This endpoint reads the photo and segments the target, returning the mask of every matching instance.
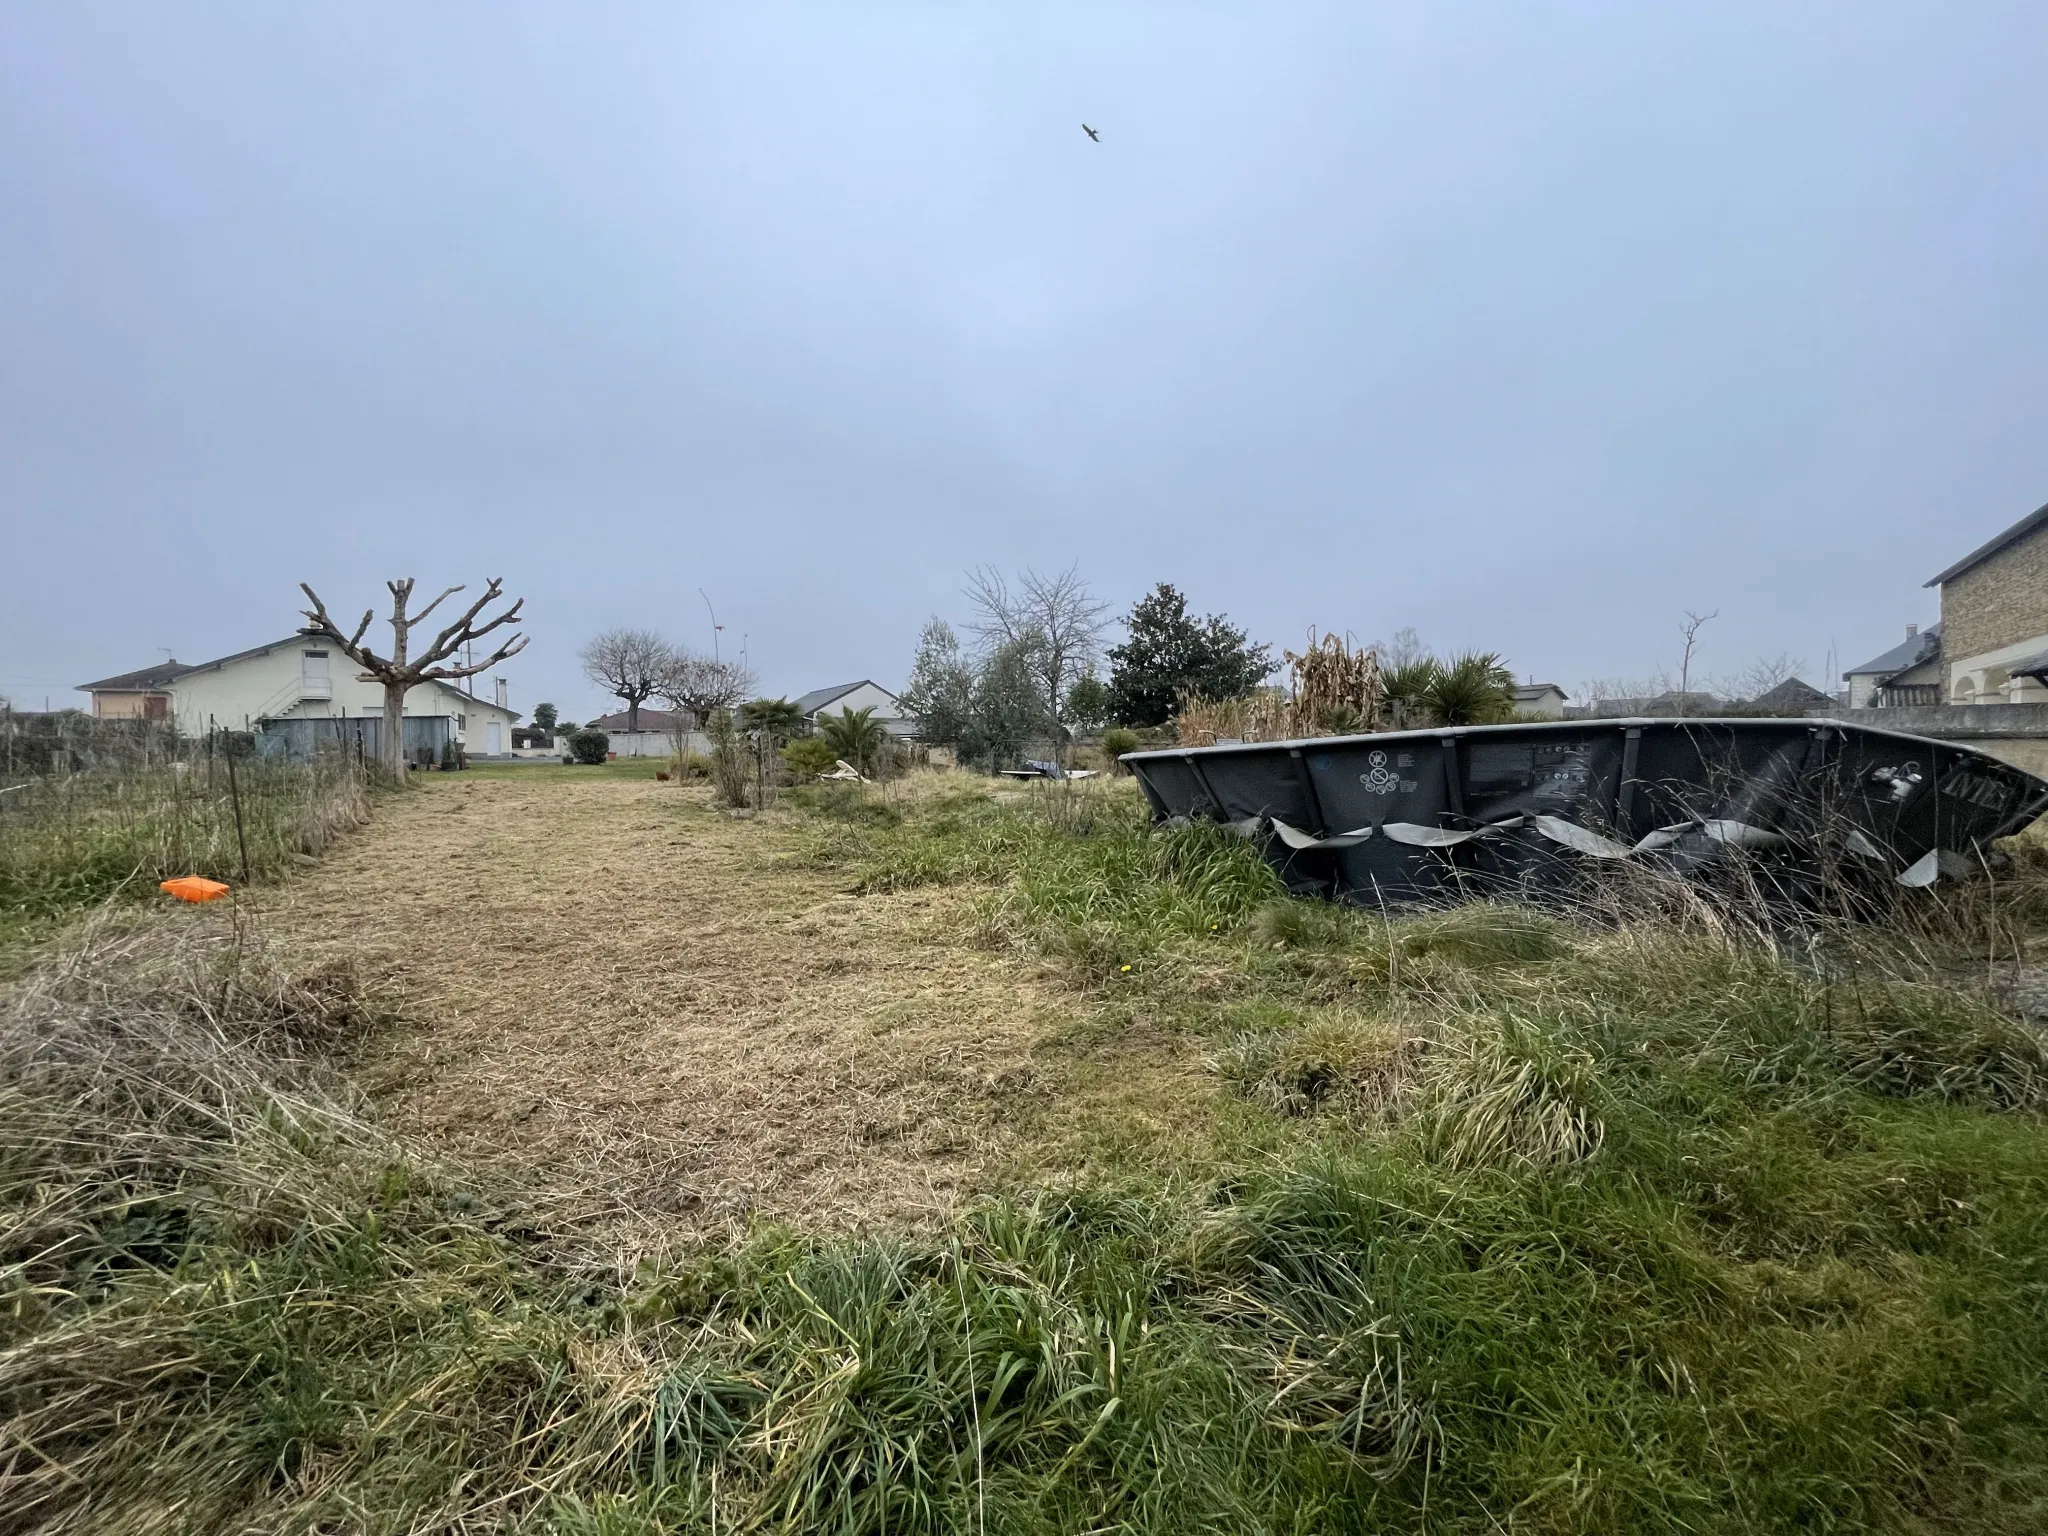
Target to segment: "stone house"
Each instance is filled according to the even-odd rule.
[[[2012,705],[2048,705],[2048,506],[2042,506],[1925,583],[1939,592],[1941,620],[1923,631],[1909,624],[1904,642],[1844,673],[1852,708]]]
[[[1926,583],[1939,589],[1941,609],[1939,678],[1943,701],[1951,704],[2048,703],[2048,546],[2048,506],[2042,506]]]

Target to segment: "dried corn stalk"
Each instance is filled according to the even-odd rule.
[[[1382,687],[1376,653],[1368,647],[1353,651],[1340,636],[1332,634],[1316,639],[1313,635],[1304,655],[1285,652],[1289,667],[1289,688],[1262,688],[1241,699],[1213,700],[1185,691],[1180,695],[1175,718],[1180,745],[1209,745],[1221,740],[1261,742],[1369,731],[1378,727]]]
[[[1219,740],[1268,741],[1287,739],[1292,730],[1292,713],[1284,691],[1276,688],[1257,690],[1249,696],[1215,701],[1185,690],[1180,694],[1175,719],[1180,745],[1210,745]]]
[[[1339,634],[1325,634],[1317,641],[1312,632],[1305,654],[1285,653],[1290,669],[1290,693],[1295,736],[1364,732],[1376,728],[1381,690],[1381,674],[1375,652],[1369,646],[1353,651]]]

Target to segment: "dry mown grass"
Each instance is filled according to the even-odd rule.
[[[970,944],[964,894],[947,890],[849,896],[843,879],[776,856],[790,841],[780,824],[726,819],[699,790],[617,777],[549,777],[435,783],[392,804],[373,826],[279,898],[270,920],[297,946],[377,954],[403,981],[411,1026],[362,1067],[398,1124],[459,1155],[512,1163],[529,1179],[568,1192],[584,1218],[643,1244],[721,1228],[750,1213],[834,1227],[942,1213],[1008,1156],[1044,1085],[1032,1052],[1047,1011],[1029,962]]]

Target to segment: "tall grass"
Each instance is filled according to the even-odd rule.
[[[28,780],[0,798],[0,928],[64,914],[126,889],[150,890],[158,880],[191,873],[237,883],[242,877],[244,849],[251,878],[266,879],[325,849],[339,832],[360,823],[367,814],[366,778],[359,764],[336,754],[304,766],[246,756],[233,763],[232,780],[226,756],[191,750],[186,755]]]
[[[1215,1095],[1284,1132],[1214,1178],[1133,1174],[984,1204],[938,1235],[824,1240],[781,1230],[632,1272],[593,1267],[533,1230],[510,1193],[469,1188],[361,1116],[319,1052],[377,1022],[376,1003],[340,975],[307,978],[221,943],[168,954],[137,944],[77,956],[11,1000],[0,1035],[0,1515],[20,1530],[1085,1532],[2035,1530],[2048,1514],[2048,1055],[2033,1030],[1946,981],[1826,971],[1735,934],[1654,924],[1590,926],[1499,907],[1399,920],[1279,902],[1241,845],[1144,831],[1110,801],[1096,817],[958,800],[829,823],[819,850],[864,886],[947,879],[975,887],[991,944],[1033,946],[1069,979],[1076,1009],[1138,996],[1212,1041]],[[1083,933],[1142,962],[1104,968]]]

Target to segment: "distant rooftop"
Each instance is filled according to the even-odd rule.
[[[855,681],[816,690],[805,694],[795,701],[796,708],[805,716],[812,715],[829,706],[839,699],[864,686],[874,686],[894,700],[895,693],[868,679],[861,679]]]
[[[1889,676],[1906,670],[1931,656],[1938,648],[1941,625],[1937,623],[1911,635],[1887,651],[1859,666],[1851,668],[1843,674],[1844,681],[1856,676],[1880,675]]]

